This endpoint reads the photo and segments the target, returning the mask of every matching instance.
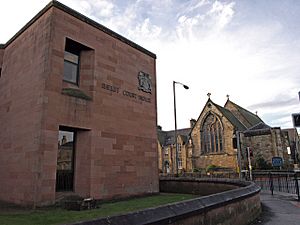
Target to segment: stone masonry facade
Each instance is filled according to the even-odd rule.
[[[249,170],[248,153],[249,148],[251,164],[254,169],[268,169],[272,167],[272,157],[281,157],[283,160],[283,167],[288,168],[292,168],[293,164],[298,164],[299,146],[299,140],[293,137],[298,137],[297,129],[288,129],[285,131],[278,127],[271,127],[266,124],[256,115],[229,100],[229,98],[223,107],[216,104],[209,98],[204,107],[197,120],[192,119],[190,128],[178,130],[178,135],[177,139],[179,144],[184,151],[183,157],[178,159],[180,163],[179,173],[183,171],[190,172],[201,170],[205,170],[212,166],[217,167],[222,170],[229,170],[235,172],[242,170]],[[163,131],[159,126],[158,135],[159,167],[161,173],[176,173],[176,152],[174,135],[174,131]],[[240,153],[240,166],[238,158],[238,150]]]
[[[57,194],[56,189],[58,146],[59,129],[71,130],[76,136],[73,162],[74,166],[73,193],[85,197],[104,199],[146,194],[158,192],[158,177],[156,119],[156,56],[149,51],[56,1],[52,1],[6,44],[0,46],[0,118],[1,122],[0,137],[0,199],[6,201],[24,205],[43,205],[55,203]],[[78,84],[63,81],[65,49],[68,42],[81,46]],[[139,80],[139,74],[145,75],[146,85]]]

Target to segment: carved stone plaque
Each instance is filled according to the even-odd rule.
[[[141,71],[138,74],[138,79],[139,85],[138,89],[147,93],[150,93],[151,95],[152,88],[151,79],[150,75],[145,73]]]

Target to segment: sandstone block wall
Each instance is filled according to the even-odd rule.
[[[0,199],[21,204],[49,204],[55,201],[56,168],[58,135],[60,126],[76,129],[74,193],[86,197],[93,197],[98,199],[130,196],[158,192],[157,138],[156,131],[156,73],[155,56],[130,45],[119,39],[95,27],[95,23],[87,24],[86,19],[80,20],[75,12],[66,12],[60,3],[54,2],[36,20],[5,47],[3,61],[2,76],[0,80],[0,116],[1,120],[0,141],[0,184]],[[79,87],[63,81],[64,61],[64,53],[66,37],[88,47],[88,51],[83,51],[81,57]],[[138,89],[138,75],[141,70],[151,76],[152,90],[150,94]],[[78,91],[89,97],[89,100],[65,94],[65,89]]]
[[[234,130],[234,128],[230,122],[220,113],[216,107],[213,104],[209,107],[206,105],[203,110],[192,131],[191,136],[193,142],[194,148],[193,147],[194,152],[193,153],[195,157],[195,168],[205,168],[210,165],[215,165],[223,167],[231,168],[236,169],[237,167],[237,154],[233,147],[232,141]],[[201,122],[205,120],[205,117],[211,112],[217,115],[220,119],[222,124],[223,134],[223,152],[214,153],[206,154],[201,153],[201,129],[202,125]]]
[[[42,175],[40,171],[42,164],[42,155],[41,136],[42,117],[44,97],[44,87],[45,83],[43,80],[47,72],[47,62],[50,58],[48,53],[50,38],[51,11],[49,11],[35,23],[30,26],[27,30],[19,35],[10,45],[6,46],[3,56],[2,73],[0,80],[0,123],[1,123],[0,136],[0,199],[21,204],[32,204],[37,200],[39,191],[47,191],[40,189]],[[55,186],[47,190],[48,193],[53,192]],[[55,196],[54,192],[51,197]]]

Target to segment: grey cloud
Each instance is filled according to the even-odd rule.
[[[251,110],[259,109],[274,108],[279,108],[296,105],[296,104],[300,104],[299,103],[295,95],[295,98],[292,98],[288,96],[282,95],[277,95],[273,100],[265,102],[262,102],[248,106],[247,108]]]

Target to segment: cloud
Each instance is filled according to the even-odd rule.
[[[235,4],[234,2],[227,3],[222,3],[218,1],[215,1],[213,4],[211,10],[206,14],[209,16],[215,21],[215,24],[219,30],[225,27],[231,20],[233,18],[234,12],[233,8]]]
[[[128,31],[129,38],[130,37],[134,39],[143,39],[143,41],[152,40],[158,38],[161,32],[162,28],[151,23],[150,19],[148,18],[141,23],[137,24],[136,25],[133,29]]]
[[[209,36],[215,33],[217,33],[223,29],[229,24],[232,19],[234,15],[234,9],[235,3],[233,2],[227,3],[223,3],[215,0],[212,4],[207,1],[201,1],[197,4],[189,7],[187,11],[186,9],[183,14],[179,13],[178,16],[178,23],[176,27],[176,31],[179,38],[182,39],[182,38],[193,39],[201,37],[201,38]]]
[[[251,105],[247,108],[252,109],[270,109],[274,110],[276,108],[288,107],[299,104],[296,98],[291,98],[290,96],[284,95],[277,95],[273,100],[265,102],[261,102],[256,104]]]
[[[189,91],[177,88],[178,114],[178,128],[189,126],[189,118],[197,118],[207,100],[206,93],[211,91],[213,100],[221,106],[226,100],[226,94],[230,94],[230,99],[242,106],[259,112],[269,124],[279,123],[288,123],[289,114],[300,109],[297,100],[300,78],[299,74],[300,66],[300,32],[296,29],[298,25],[300,4],[294,4],[286,3],[286,9],[282,10],[282,4],[274,2],[271,6],[259,1],[254,4],[248,1],[216,0],[130,0],[126,1],[118,0],[61,0],[63,3],[153,52],[157,54],[157,64],[158,122],[166,129],[173,129],[173,119],[171,115],[173,110],[172,95],[172,80],[185,83],[190,86]],[[16,25],[30,20],[35,13],[29,10],[31,6],[39,10],[49,1],[45,0],[37,1],[29,0],[25,3],[19,3],[21,11],[14,11],[18,17],[13,19],[9,26],[4,22],[10,18],[11,10],[4,10],[0,17],[2,18],[4,30],[9,30]],[[14,7],[15,1],[11,0],[4,3],[13,9],[18,10]],[[13,36],[21,26],[10,33],[9,37]],[[24,18],[26,12],[30,17]]]
[[[81,0],[77,1],[69,0],[61,0],[62,2],[63,3],[74,9],[99,22],[104,18],[110,17],[114,15],[116,6],[114,5],[113,1],[105,0]]]
[[[80,6],[83,6],[85,11],[94,16],[98,18],[107,17],[109,17],[113,15],[113,11],[115,7],[115,6],[111,1],[103,0],[95,0],[93,1],[80,1]]]
[[[258,115],[268,124],[272,126],[282,126],[283,128],[287,128],[292,126],[292,120],[291,115],[299,110],[299,102],[296,94],[293,96],[287,93],[283,93],[276,95],[272,98],[267,101],[254,104],[249,106],[248,109],[258,111]]]

